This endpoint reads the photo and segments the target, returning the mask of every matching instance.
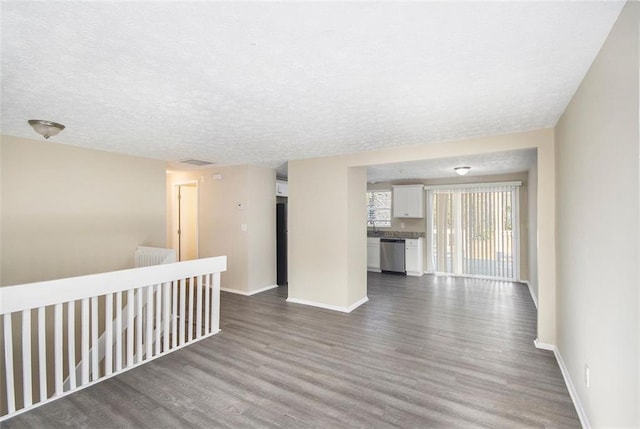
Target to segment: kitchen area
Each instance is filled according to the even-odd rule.
[[[423,253],[425,237],[425,218],[424,184],[409,184],[391,186],[391,190],[372,190],[367,193],[369,204],[367,240],[367,267],[368,271],[414,276],[422,276],[424,272],[424,258]]]
[[[504,153],[370,166],[367,177],[367,271],[410,276],[422,276],[426,273],[439,275],[472,277],[511,281],[527,281],[536,260],[529,260],[536,243],[536,188],[527,185],[536,182],[535,170],[537,155],[535,149]]]

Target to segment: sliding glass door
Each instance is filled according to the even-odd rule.
[[[482,185],[450,187],[428,187],[428,192],[431,217],[428,221],[429,238],[432,245],[432,267],[435,272],[442,273],[499,279],[517,280],[518,274],[518,182],[506,184]]]

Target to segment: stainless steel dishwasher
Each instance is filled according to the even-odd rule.
[[[405,259],[405,239],[385,238],[380,239],[380,267],[382,272],[389,272],[402,273],[406,274]]]

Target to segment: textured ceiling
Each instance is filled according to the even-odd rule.
[[[52,140],[57,142],[166,160],[196,158],[223,164],[252,163],[278,167],[288,160],[404,145],[524,131],[554,126],[603,43],[625,2],[582,2],[296,3],[124,2],[2,2],[2,134],[39,138],[27,124],[29,118],[61,122],[68,127]]]
[[[402,179],[429,179],[459,177],[453,168],[460,166],[470,166],[471,170],[465,177],[526,172],[536,163],[537,153],[535,149],[522,150],[483,154],[469,156],[435,159],[411,162],[395,163],[368,167],[368,182],[372,183],[392,181]]]

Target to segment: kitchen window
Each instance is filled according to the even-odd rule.
[[[367,221],[367,226],[376,227],[391,227],[392,194],[391,190],[381,190],[379,191],[368,191],[366,194],[368,204]]]

